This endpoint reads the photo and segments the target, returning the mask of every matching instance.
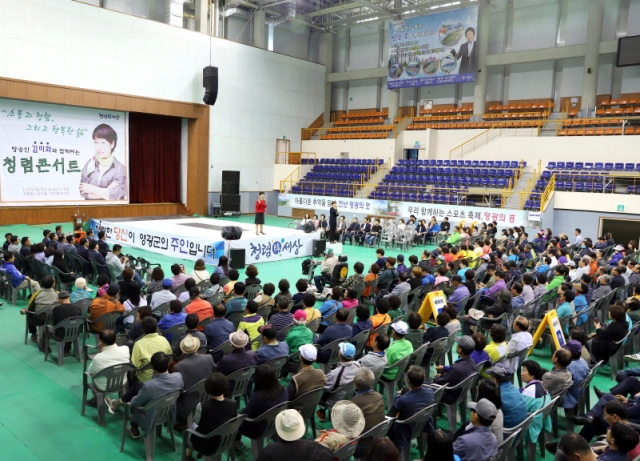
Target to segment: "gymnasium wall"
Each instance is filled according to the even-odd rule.
[[[291,140],[291,150],[296,151],[300,148],[300,129],[308,126],[323,112],[325,68],[320,65],[156,22],[68,0],[1,0],[0,8],[0,76],[11,78],[131,95],[186,102],[202,103],[202,68],[210,64],[219,67],[219,95],[210,117],[210,144],[209,191],[220,190],[220,171],[224,169],[241,169],[241,190],[272,189],[275,139],[285,137]]]

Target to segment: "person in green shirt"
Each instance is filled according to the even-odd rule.
[[[460,235],[460,227],[458,226],[454,226],[454,231],[450,237],[446,240],[446,243],[452,246],[457,246],[461,238]]]
[[[390,308],[388,314],[393,321],[397,318],[405,315],[405,313],[400,307],[402,302],[400,297],[396,295],[388,297]]]
[[[546,289],[547,293],[542,301],[546,302],[550,301],[556,298],[557,294],[557,290],[565,280],[564,276],[565,274],[565,266],[557,265],[555,267],[554,276],[552,280],[547,284]]]
[[[405,321],[400,321],[392,324],[393,334],[392,333],[393,342],[386,351],[387,361],[390,366],[413,352],[413,345],[404,338],[410,329]],[[394,379],[399,371],[397,368],[391,368],[384,372],[381,379],[388,382]]]
[[[289,347],[289,352],[290,356],[296,354],[301,346],[307,344],[313,344],[313,333],[310,329],[306,327],[306,323],[307,315],[305,310],[297,310],[294,314],[293,318],[294,320],[294,326],[290,331],[286,337],[285,340]],[[297,368],[299,361],[297,356],[290,361],[295,362]]]
[[[144,335],[138,340],[134,344],[131,357],[132,364],[138,369],[142,368],[149,363],[154,353],[159,352],[163,352],[169,355],[173,353],[170,344],[164,336],[160,336],[157,332],[157,320],[152,316],[148,316],[143,319],[141,325]],[[143,383],[149,381],[153,376],[153,370],[149,369],[142,371],[137,371],[137,378]]]

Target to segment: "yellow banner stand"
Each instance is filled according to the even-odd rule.
[[[444,295],[443,291],[436,291],[434,292],[430,292],[426,295],[420,308],[418,312],[422,318],[424,324],[433,316],[434,322],[437,316],[442,310],[446,305],[446,299]]]
[[[533,337],[533,343],[529,353],[531,353],[547,327],[549,327],[551,331],[551,335],[556,348],[559,349],[563,347],[566,343],[563,331],[559,319],[555,310],[548,311],[542,320]]]

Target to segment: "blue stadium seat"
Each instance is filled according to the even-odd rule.
[[[623,171],[624,169],[624,164],[622,163],[615,163],[614,166],[614,170],[617,171]]]
[[[624,168],[625,171],[633,171],[634,169],[634,164],[632,163],[625,163]]]
[[[566,162],[565,167],[566,168],[570,170],[574,169],[574,163],[572,162]]]
[[[559,169],[564,169],[565,167],[565,163],[563,162],[556,162],[556,167]]]
[[[604,164],[599,162],[595,162],[597,163],[594,163],[594,167],[592,167],[596,170],[603,170],[604,168]]]
[[[556,168],[556,162],[548,162],[547,169],[551,169],[552,170]]]
[[[471,166],[474,167],[479,167],[479,161],[475,160],[471,162]]]
[[[604,168],[605,171],[609,171],[613,170],[613,163],[605,163]]]

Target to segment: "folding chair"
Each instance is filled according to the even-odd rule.
[[[421,460],[424,456],[424,440],[422,434],[427,423],[436,410],[437,404],[434,403],[422,409],[406,420],[396,420],[393,424],[406,425],[410,425],[412,428],[411,440],[418,438],[418,444]],[[410,449],[402,449],[400,455],[400,459],[403,461],[410,461]]]
[[[396,361],[395,363],[387,365],[384,370],[384,372],[391,370],[397,370],[395,377],[388,381],[382,381],[384,388],[386,399],[387,397],[388,408],[391,408],[395,392],[396,384],[403,379],[404,375],[404,371],[407,367],[408,364],[411,357],[411,354]],[[424,350],[422,353],[424,357]]]
[[[457,423],[457,418],[456,409],[459,405],[461,418],[464,419],[466,415],[466,404],[467,394],[473,385],[476,377],[478,373],[476,372],[466,378],[461,382],[454,386],[447,386],[445,392],[460,391],[458,398],[453,402],[449,404],[443,403],[447,409],[447,415],[450,433],[454,433],[456,431]]]
[[[439,363],[443,360],[446,350],[448,343],[448,338],[440,338],[432,343],[428,343],[427,342],[428,346],[427,350],[433,350],[428,364],[421,364],[423,371],[425,375],[425,380],[429,380],[431,365]]]
[[[301,415],[305,421],[310,420],[314,440],[316,437],[315,412],[320,400],[324,393],[324,387],[306,392],[295,399],[289,402],[289,408],[297,410]]]
[[[324,363],[320,363],[320,365],[325,374],[328,374],[331,370],[331,365],[337,363],[339,359],[339,344],[348,340],[349,339],[339,339],[330,343],[319,349],[318,354],[318,358],[322,352],[330,352],[328,360]]]
[[[201,434],[191,428],[183,432],[183,443],[182,460],[186,461],[186,448],[192,448],[190,441],[190,436],[195,436],[209,440],[219,440],[218,446],[215,452],[210,455],[203,456],[205,461],[221,461],[223,453],[231,454],[232,459],[236,459],[233,454],[235,438],[241,424],[246,417],[244,414],[241,414],[223,424],[209,434]]]
[[[600,361],[592,367],[589,373],[578,386],[581,390],[576,407],[572,409],[565,409],[565,417],[584,414],[591,409],[590,400],[590,383],[596,375],[599,368],[603,365],[604,361]],[[567,417],[567,427],[568,431],[573,431],[573,424]]]
[[[227,376],[228,381],[232,386],[230,392],[230,398],[233,398],[240,402],[240,397],[245,396],[246,401],[246,392],[250,379],[255,372],[255,367],[247,367],[235,371]]]
[[[246,288],[245,292],[245,296],[249,302],[250,301],[253,300],[263,287],[260,285],[251,285]]]
[[[104,396],[111,394],[116,393],[121,397],[125,389],[127,373],[135,369],[133,365],[129,363],[124,363],[111,366],[104,369],[92,376],[86,370],[83,374],[83,385],[81,415],[85,415],[87,396],[90,388],[96,398],[98,416],[98,422],[100,426],[104,426],[105,409]],[[105,381],[104,387],[98,388],[97,381]]]
[[[222,353],[222,357],[228,355],[232,353],[234,349],[230,342],[228,340],[223,343],[214,349],[208,351],[213,356],[217,355],[218,353]]]
[[[284,402],[274,406],[260,415],[252,419],[248,418],[244,419],[246,424],[258,426],[264,425],[265,427],[264,432],[259,437],[251,438],[252,453],[253,459],[257,459],[260,455],[264,446],[264,440],[270,437],[276,433],[275,422],[276,416],[281,412],[287,409],[289,402]]]
[[[507,457],[509,461],[516,461],[516,449],[518,452],[518,459],[520,460],[524,459],[522,443],[528,433],[529,428],[533,421],[533,418],[537,415],[534,413],[530,413],[526,419],[516,426],[512,428],[503,428],[503,436],[506,438],[510,438],[515,435],[515,437],[508,451]]]
[[[164,331],[159,332],[169,341],[172,350],[176,350],[180,344],[181,340],[186,336],[187,326],[183,323],[181,324],[177,324]]]
[[[356,352],[353,358],[358,358],[363,352],[369,337],[370,331],[368,330],[364,330],[359,333],[351,339],[351,343],[355,346]]]

